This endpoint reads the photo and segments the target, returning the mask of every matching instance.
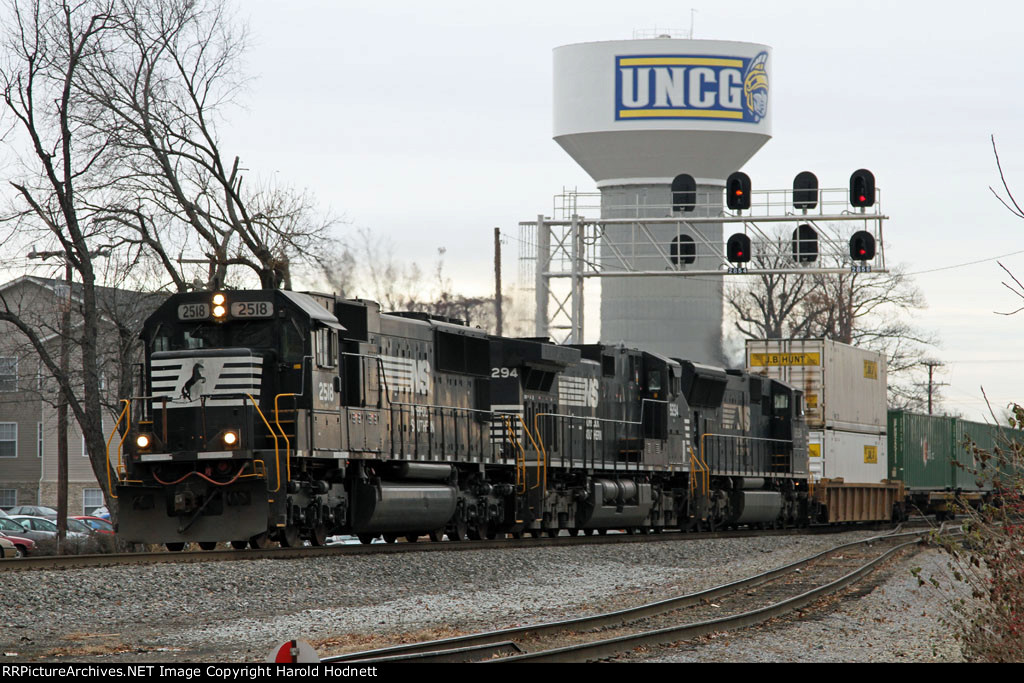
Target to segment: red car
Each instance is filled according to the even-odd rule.
[[[33,540],[12,535],[3,530],[0,530],[0,538],[4,538],[14,544],[15,548],[15,557],[25,557],[34,553],[36,545]]]
[[[116,534],[112,525],[108,520],[106,520],[98,517],[82,515],[84,516],[74,516],[70,518],[79,520],[94,530],[99,533],[112,535]]]

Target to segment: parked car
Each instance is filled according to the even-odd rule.
[[[18,523],[24,530],[23,534],[41,545],[45,542],[50,553],[56,552],[56,546],[57,526],[55,521],[36,516],[12,515],[10,519]],[[84,533],[73,531],[70,524],[66,539],[68,552],[76,554],[99,552],[100,548],[99,542],[92,537],[96,534]]]
[[[105,534],[114,535],[115,531],[112,524],[108,520],[98,517],[81,515],[83,516],[74,516],[69,519],[74,519],[80,521],[98,533]]]
[[[8,516],[16,516],[20,515],[29,516],[34,516],[54,520],[58,517],[58,511],[52,508],[44,506],[27,505],[13,507],[8,509]]]
[[[0,538],[4,538],[14,544],[15,548],[15,556],[20,558],[36,554],[36,543],[31,539],[15,535],[16,532],[12,532],[0,531]]]
[[[92,516],[100,518],[109,521],[111,516],[109,511],[106,506],[102,506],[92,511]]]
[[[16,548],[14,544],[6,538],[0,537],[0,558],[12,558],[16,557]]]

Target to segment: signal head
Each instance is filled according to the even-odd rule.
[[[751,244],[749,236],[743,233],[736,233],[729,237],[727,244],[727,261],[734,263],[745,263],[750,261],[751,255]]]
[[[803,171],[796,176],[793,183],[793,206],[797,209],[812,209],[816,208],[818,201],[818,178],[811,172],[807,171]]]
[[[869,261],[875,259],[876,248],[875,237],[866,231],[862,230],[853,234],[850,240],[850,255],[852,260],[857,261]]]
[[[876,192],[874,175],[868,169],[859,169],[852,174],[850,178],[850,204],[855,207],[869,207],[874,205]]]
[[[681,211],[688,212],[694,211],[696,203],[697,186],[694,178],[688,174],[680,174],[673,179],[671,187],[673,210],[675,212]]]
[[[732,210],[745,210],[750,208],[751,204],[751,181],[748,175],[742,172],[737,171],[729,175],[726,181],[726,203],[728,208]]]

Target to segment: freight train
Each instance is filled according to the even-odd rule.
[[[352,534],[363,540],[490,538],[500,534],[545,535],[739,526],[805,525],[816,514],[809,488],[807,429],[802,392],[781,381],[740,370],[729,370],[615,345],[554,345],[545,339],[497,337],[447,318],[417,313],[382,313],[377,302],[282,290],[185,292],[170,296],[144,323],[143,395],[126,399],[110,444],[121,537],[130,542],[163,543],[176,550],[193,541],[205,548],[227,541],[235,547],[324,543],[333,534]]]

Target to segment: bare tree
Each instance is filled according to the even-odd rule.
[[[13,303],[0,299],[0,319],[13,325],[26,339],[61,390],[84,436],[97,482],[108,496],[105,434],[103,430],[101,319],[116,319],[117,351],[110,363],[129,368],[139,314],[114,315],[115,302],[105,301],[104,276],[97,265],[101,257],[119,263],[117,282],[152,286],[153,273],[181,292],[198,273],[187,262],[203,260],[202,283],[257,282],[264,287],[289,286],[294,265],[317,261],[334,221],[320,216],[310,194],[247,181],[240,158],[223,153],[215,128],[243,83],[236,70],[245,37],[218,0],[6,0],[0,69],[7,149],[18,155],[20,164],[7,174],[15,196],[5,218],[4,245],[38,243],[68,269],[64,278],[75,285],[75,304],[66,329],[73,329],[71,352],[56,354],[42,332]],[[64,367],[60,359],[74,357],[76,368]],[[119,388],[126,391],[130,377],[118,377]]]
[[[108,145],[89,139],[75,120],[75,85],[83,67],[94,55],[104,33],[113,26],[113,1],[76,4],[38,0],[32,3],[10,3],[8,10],[10,24],[3,43],[5,58],[0,70],[4,108],[13,125],[8,142],[24,154],[22,173],[11,182],[21,206],[10,219],[15,227],[48,235],[65,265],[68,278],[74,274],[81,283],[81,333],[76,345],[81,361],[81,392],[73,385],[71,375],[41,335],[19,312],[0,296],[0,320],[10,323],[27,339],[55,380],[80,426],[91,454],[94,474],[106,490],[106,464],[101,410],[98,353],[98,309],[94,260],[99,245],[107,244],[108,235],[95,223],[86,198],[96,188],[96,171]]]
[[[810,335],[820,312],[810,304],[810,297],[816,284],[813,279],[804,274],[782,273],[762,273],[745,278],[742,283],[729,285],[726,289],[726,299],[735,319],[735,327],[745,338],[802,338]],[[760,269],[776,269],[791,268],[793,264],[790,241],[784,234],[780,233],[753,257],[753,266]]]
[[[237,69],[246,44],[246,30],[231,17],[224,0],[117,0],[117,30],[104,34],[101,47],[75,83],[83,105],[77,112],[80,123],[97,139],[111,139],[111,153],[105,157],[112,187],[102,206],[94,207],[102,219],[130,229],[130,239],[158,259],[174,288],[182,292],[190,282],[182,263],[204,261],[206,286],[216,286],[227,281],[230,266],[239,266],[257,276],[261,288],[291,287],[293,263],[316,264],[336,220],[321,216],[309,193],[247,180],[241,158],[225,153],[215,127],[245,84]]]

